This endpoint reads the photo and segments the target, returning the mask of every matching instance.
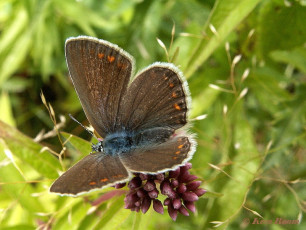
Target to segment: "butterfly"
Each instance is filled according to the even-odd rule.
[[[50,191],[63,195],[77,196],[88,192],[128,181],[134,173],[156,174],[176,169],[191,159],[196,149],[196,142],[192,134],[188,133],[188,114],[191,101],[188,84],[180,70],[174,64],[157,62],[140,71],[132,80],[134,68],[134,58],[116,45],[104,40],[86,36],[67,38],[65,45],[65,54],[70,76],[87,118],[90,123],[102,139],[96,144],[92,145],[93,152],[82,159],[63,174],[52,184]]]

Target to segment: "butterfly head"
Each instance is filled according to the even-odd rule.
[[[92,148],[92,152],[90,153],[99,152],[103,152],[104,150],[103,145],[103,141],[100,141],[96,144],[92,143],[91,148]]]

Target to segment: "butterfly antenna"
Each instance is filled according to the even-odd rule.
[[[75,118],[70,114],[69,113],[70,118],[80,125],[82,127],[96,139],[98,140],[95,136],[92,131],[91,131],[87,128]]]

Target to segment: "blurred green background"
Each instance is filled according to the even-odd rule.
[[[0,0],[0,209],[0,229],[188,229],[306,229],[304,217],[306,206],[305,168],[306,60],[306,2],[302,0],[201,0],[104,0]],[[62,197],[48,193],[49,186],[59,175],[83,156],[90,152],[90,143],[81,139],[90,140],[90,136],[67,116],[70,112],[84,124],[88,125],[67,71],[64,53],[64,42],[68,37],[80,35],[94,36],[117,44],[135,57],[137,71],[156,61],[168,61],[166,53],[156,38],[164,43],[171,59],[183,72],[188,80],[193,100],[191,118],[207,113],[207,119],[194,121],[192,131],[197,134],[198,148],[192,160],[193,166],[192,172],[203,180],[202,187],[210,191],[197,202],[197,212],[187,217],[179,216],[175,223],[167,214],[159,215],[150,209],[146,214],[132,212],[123,208],[123,196],[116,196],[94,207],[91,203],[101,195],[114,189],[110,188],[80,198]],[[281,218],[285,220],[298,220],[301,224],[253,224],[255,218],[266,221]],[[54,117],[50,116],[40,97],[41,90],[54,110]],[[65,145],[66,151],[61,162],[55,155],[61,153]],[[173,24],[175,27],[174,41],[170,48]],[[59,131],[66,131],[58,136],[54,127],[55,121]],[[63,142],[68,136],[73,134],[67,142]]]

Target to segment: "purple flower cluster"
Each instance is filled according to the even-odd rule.
[[[130,209],[133,211],[146,213],[150,207],[151,203],[153,203],[153,209],[163,215],[164,209],[163,205],[168,207],[169,216],[175,221],[179,212],[180,213],[185,216],[189,216],[188,209],[192,212],[196,212],[195,201],[207,191],[199,187],[202,181],[196,181],[197,176],[189,174],[189,169],[193,166],[190,162],[173,171],[152,175],[137,173],[128,184],[130,190],[125,198],[125,208]],[[167,197],[163,203],[158,199],[159,192]],[[114,188],[121,188],[125,186],[125,184],[117,184]]]

